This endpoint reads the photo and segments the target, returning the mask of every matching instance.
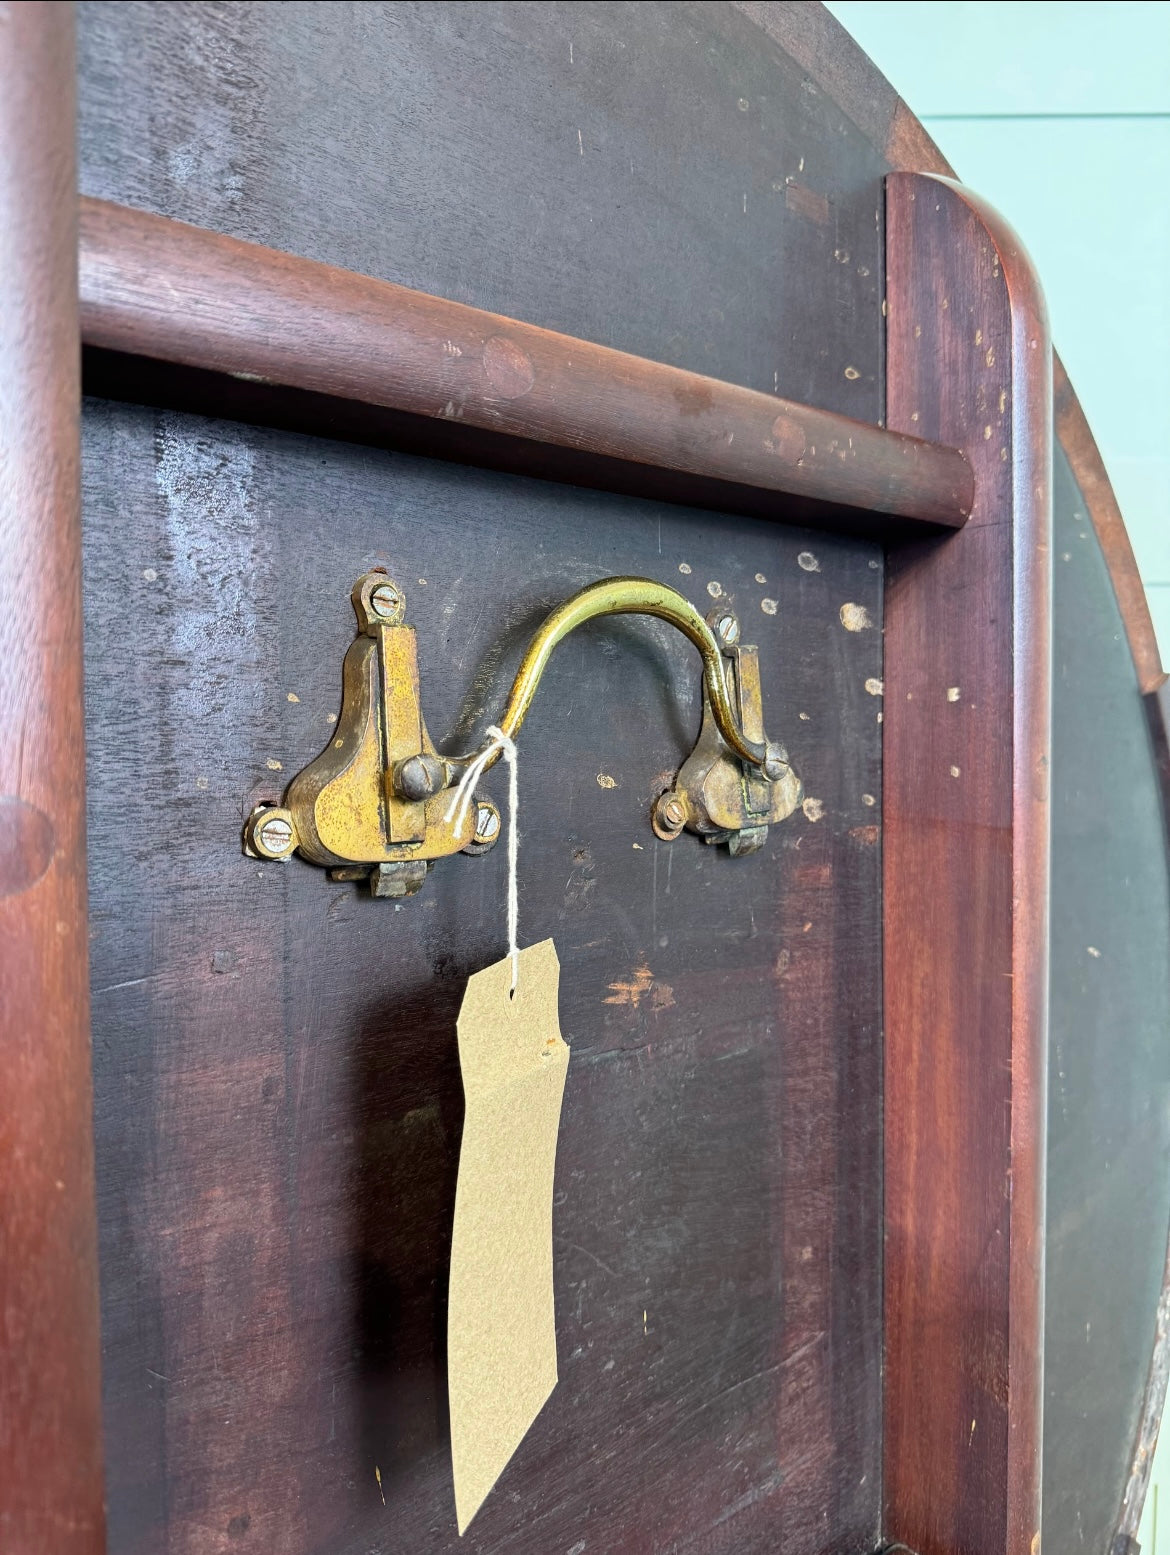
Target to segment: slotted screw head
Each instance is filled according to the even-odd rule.
[[[292,828],[289,822],[282,817],[274,817],[269,820],[261,823],[257,834],[264,847],[274,853],[281,853],[287,850],[292,840]]]
[[[735,614],[727,613],[719,618],[716,623],[715,632],[721,644],[725,647],[732,647],[738,642],[740,635],[740,624]]]
[[[382,618],[392,618],[402,607],[403,601],[401,593],[395,584],[387,582],[379,586],[370,593],[370,604],[375,613]]]
[[[788,768],[786,748],[777,744],[769,744],[763,766],[764,776],[769,780],[775,782],[785,775]]]
[[[685,811],[681,802],[674,797],[665,801],[662,810],[663,817],[670,825],[681,827],[685,819]]]
[[[492,806],[485,804],[479,804],[477,808],[475,834],[475,842],[483,844],[494,841],[500,832],[501,823],[499,814]]]

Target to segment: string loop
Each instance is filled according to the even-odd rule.
[[[511,995],[515,994],[518,982],[518,894],[517,873],[519,836],[518,831],[518,798],[517,748],[514,741],[497,726],[493,725],[487,729],[488,743],[466,767],[453,795],[444,820],[449,821],[458,814],[458,824],[462,825],[474,795],[474,789],[488,764],[501,754],[508,767],[509,777],[509,805],[507,854],[508,874],[507,922],[511,968]]]

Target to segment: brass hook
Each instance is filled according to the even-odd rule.
[[[360,629],[343,662],[343,706],[331,745],[290,782],[283,805],[257,807],[245,828],[245,849],[251,856],[287,860],[295,850],[343,879],[370,877],[375,895],[404,896],[418,891],[433,860],[458,851],[484,852],[500,835],[500,815],[490,800],[478,797],[465,813],[448,816],[448,791],[483,750],[454,758],[438,754],[421,718],[415,630],[406,624],[403,592],[382,570],[360,578],[351,593]],[[689,828],[711,842],[727,841],[733,854],[751,853],[764,843],[769,824],[788,817],[800,802],[803,790],[782,746],[769,741],[764,733],[757,650],[739,643],[739,622],[730,608],[715,609],[706,620],[678,591],[645,578],[614,577],[589,585],[552,612],[536,633],[517,672],[499,728],[511,739],[517,736],[554,648],[576,627],[599,616],[634,613],[652,615],[675,626],[698,648],[703,660],[703,724],[695,749],[653,811],[654,830],[667,841]],[[484,769],[499,759],[497,748]]]
[[[759,768],[772,781],[779,779],[787,762],[779,747],[770,746],[765,738],[751,739],[743,730],[732,707],[724,666],[723,651],[736,645],[740,626],[730,609],[713,612],[716,628],[727,623],[718,639],[712,625],[676,590],[648,579],[631,576],[615,576],[590,584],[557,608],[546,619],[531,641],[515,678],[506,709],[498,727],[514,740],[528,711],[553,650],[570,632],[591,619],[618,614],[646,614],[665,620],[682,632],[701,652],[704,668],[704,686],[719,733],[731,751],[743,760]],[[478,753],[456,760],[468,765]],[[489,768],[500,758],[498,750],[487,764]]]

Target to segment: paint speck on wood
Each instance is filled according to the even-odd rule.
[[[873,622],[866,607],[855,603],[847,602],[840,607],[839,616],[843,627],[847,630],[853,632],[859,632],[873,627]]]
[[[657,1010],[673,1007],[675,1000],[672,987],[655,981],[647,960],[643,959],[635,969],[631,978],[627,980],[617,980],[609,985],[610,993],[603,1002],[609,1005],[628,1005],[635,1009],[639,1008],[643,1000],[647,1000],[651,1008]]]

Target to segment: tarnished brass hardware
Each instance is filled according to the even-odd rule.
[[[282,806],[260,806],[244,828],[245,851],[253,857],[283,861],[295,852],[329,869],[333,879],[368,878],[374,895],[401,899],[419,890],[433,861],[458,851],[479,854],[491,848],[501,834],[500,812],[482,797],[449,815],[452,788],[480,752],[445,758],[434,748],[421,714],[415,630],[405,623],[406,596],[384,572],[375,570],[359,579],[351,595],[360,628],[342,663],[343,699],[335,734],[327,749],[290,781]],[[647,579],[617,576],[588,586],[552,612],[532,639],[513,684],[499,729],[515,739],[555,646],[576,627],[595,617],[627,613],[649,614],[675,625],[698,649],[703,659],[703,716],[699,739],[671,789],[657,800],[652,817],[654,832],[666,841],[689,829],[711,843],[726,842],[735,857],[754,852],[765,842],[768,826],[789,816],[801,801],[802,787],[783,747],[766,739],[756,648],[740,644],[740,624],[733,610],[721,606],[705,618],[677,591]],[[498,744],[483,769],[499,758]]]
[[[706,621],[718,639],[733,702],[733,714],[748,744],[765,751],[765,762],[737,761],[729,755],[714,699],[705,694],[701,731],[693,752],[681,768],[672,788],[658,798],[652,815],[656,835],[671,841],[685,829],[701,834],[708,843],[727,842],[732,856],[744,856],[761,848],[766,840],[768,825],[786,819],[801,801],[804,791],[783,747],[769,742],[765,736],[757,648],[739,644],[740,626],[733,612],[723,608],[711,612]]]
[[[328,867],[335,879],[368,878],[374,895],[400,898],[415,893],[423,883],[430,862],[461,850],[485,852],[499,835],[499,815],[489,800],[477,798],[463,813],[447,818],[452,770],[434,748],[420,709],[415,629],[405,624],[405,594],[384,572],[374,571],[360,578],[351,593],[359,630],[342,663],[342,708],[330,746],[291,781],[280,807],[262,807],[252,814],[245,829],[245,851],[265,859],[287,859],[295,850],[312,862]]]
[[[510,738],[515,740],[554,648],[574,629],[590,619],[616,614],[646,614],[665,620],[685,634],[699,650],[703,658],[705,707],[709,702],[716,727],[732,753],[780,781],[787,769],[787,759],[778,755],[779,747],[769,747],[761,726],[757,738],[750,738],[737,720],[727,682],[724,657],[740,630],[733,611],[723,609],[712,613],[712,619],[729,622],[728,630],[734,633],[726,648],[699,611],[676,590],[645,578],[617,576],[589,585],[552,612],[536,633],[519,668],[499,728]],[[475,759],[474,753],[455,762],[461,767]],[[487,764],[489,768],[500,758],[498,750]]]

